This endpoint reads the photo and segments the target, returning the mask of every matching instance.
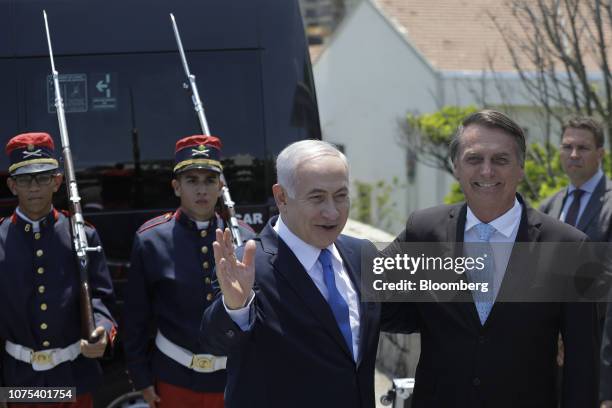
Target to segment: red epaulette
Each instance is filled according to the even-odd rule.
[[[238,218],[238,222],[239,226],[241,226],[247,229],[247,230],[252,232],[255,233],[255,230],[247,223],[239,219]]]
[[[172,211],[164,214],[154,218],[144,223],[137,231],[137,233],[141,233],[152,228],[161,224],[163,224],[171,220],[173,215]]]

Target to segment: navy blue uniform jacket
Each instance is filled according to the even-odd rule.
[[[0,226],[0,338],[38,351],[53,348],[63,348],[81,339],[80,308],[80,279],[72,243],[69,217],[54,209],[40,224],[40,231],[37,235],[32,229],[32,225],[26,222],[15,214],[3,220]],[[5,386],[76,386],[78,394],[93,391],[101,380],[101,368],[96,360],[80,356],[72,362],[65,362],[47,371],[34,371],[29,364],[19,361],[8,355],[2,346],[2,379]],[[96,326],[104,326],[109,334],[114,332],[114,322],[107,308],[114,300],[111,280],[103,253],[93,252],[89,254],[89,277]],[[95,230],[87,225],[86,230],[89,246],[100,246],[100,240]]]
[[[231,408],[299,408],[374,407],[374,368],[379,332],[379,304],[360,302],[360,338],[359,353],[356,363],[342,336],[330,307],[296,257],[272,228],[277,218],[273,217],[258,237],[255,261],[255,275],[254,326],[244,333],[231,319],[226,312],[220,297],[204,312],[202,334],[204,341],[214,348],[230,347],[228,358],[228,382],[226,390],[226,407]],[[361,247],[372,245],[368,242],[340,235],[335,243],[355,287],[360,296]]]
[[[179,210],[153,219],[145,223],[136,234],[133,247],[125,299],[123,330],[123,340],[129,373],[136,389],[142,389],[154,384],[155,379],[192,390],[203,392],[223,392],[226,379],[225,369],[210,373],[199,373],[181,365],[154,348],[150,351],[150,339],[158,329],[172,342],[196,354],[213,354],[221,357],[224,353],[206,348],[199,340],[199,334],[202,312],[214,299],[214,259],[212,245],[215,239],[215,229],[223,223],[219,217],[214,217],[207,230],[199,231],[195,223]],[[246,224],[241,224],[242,239],[250,239],[254,234]]]

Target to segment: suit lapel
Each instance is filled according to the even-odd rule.
[[[449,217],[447,227],[447,242],[449,246],[447,250],[448,256],[456,257],[463,256],[463,248],[465,228],[467,212],[467,203],[460,206],[452,207],[449,213]],[[458,291],[456,296],[452,301],[456,306],[460,314],[475,328],[480,328],[480,322],[473,299],[472,293],[468,290]],[[465,274],[459,276],[458,280],[462,280],[466,279]]]
[[[560,219],[562,208],[567,196],[567,188],[566,188],[557,193],[553,199],[551,205],[550,212],[549,210],[549,215],[557,219]]]
[[[260,238],[264,251],[271,255],[269,261],[276,272],[283,277],[285,282],[292,288],[298,298],[300,298],[308,310],[321,322],[323,326],[348,356],[352,359],[352,355],[342,335],[329,305],[317,287],[292,251],[278,236],[272,228],[277,219],[272,219],[260,235]]]
[[[531,279],[530,273],[533,269],[533,265],[528,265],[529,256],[525,256],[525,251],[527,248],[524,244],[529,242],[534,243],[538,240],[540,233],[540,223],[538,214],[532,209],[528,207],[521,202],[522,206],[521,220],[520,221],[515,243],[521,243],[523,244],[513,246],[497,298],[502,299],[510,298],[509,294],[514,292],[519,286],[524,287],[526,283]]]
[[[525,265],[525,261],[528,257],[520,257],[519,252],[524,251],[525,247],[520,249],[514,245],[506,269],[498,294],[497,299],[504,299],[508,297],[508,293],[518,290],[532,277],[528,274],[531,269]],[[538,242],[541,222],[536,211],[526,206],[522,197],[516,195],[522,207],[521,218],[515,242]],[[454,256],[461,256],[461,250],[464,239],[465,226],[467,211],[467,204],[460,208],[456,217],[453,216],[451,211],[447,232],[449,242],[455,242],[459,243],[454,252]],[[458,305],[463,315],[479,329],[481,325],[471,292],[466,290],[458,293],[458,297],[453,302],[459,301]],[[498,309],[505,307],[496,301],[485,323],[485,327],[494,321],[495,314],[499,314]],[[459,299],[460,295],[464,299]]]
[[[541,222],[538,212],[529,207],[524,202],[520,195],[518,198],[522,207],[521,217],[515,243],[523,243],[518,245],[513,245],[512,250],[500,288],[495,302],[484,326],[486,326],[495,321],[495,316],[500,314],[500,310],[505,309],[509,302],[505,301],[512,298],[512,293],[523,293],[524,288],[529,286],[534,277],[532,273],[534,267],[528,263],[534,257],[526,256],[525,251],[527,250],[526,243],[532,243],[530,251],[534,250],[536,243],[539,239]]]
[[[368,311],[369,302],[362,302],[361,289],[361,251],[356,251],[344,243],[341,235],[335,243],[335,244],[343,260],[345,269],[349,275],[357,294],[357,298],[359,302],[360,320],[360,325],[359,329],[360,337],[360,343],[356,363],[358,367],[362,360],[364,350],[366,350],[369,339],[368,334],[369,332],[370,318]]]
[[[587,205],[585,209],[580,217],[577,227],[580,230],[584,232],[589,224],[593,217],[600,212],[603,205],[604,198],[607,188],[607,181],[605,175],[601,177],[601,178],[591,196]]]

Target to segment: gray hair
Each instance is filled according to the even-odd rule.
[[[516,143],[516,150],[519,163],[523,168],[526,154],[526,140],[524,132],[522,128],[508,116],[498,111],[490,110],[483,110],[474,113],[466,117],[458,128],[449,145],[449,154],[452,162],[455,163],[458,157],[460,148],[460,139],[465,129],[471,125],[477,125],[493,129],[498,129],[507,133]]]
[[[281,151],[276,160],[277,181],[286,191],[290,197],[295,197],[296,177],[297,170],[302,163],[319,157],[326,156],[336,157],[342,160],[348,172],[348,163],[345,155],[330,143],[324,141],[311,139],[309,140],[303,140],[290,144]]]

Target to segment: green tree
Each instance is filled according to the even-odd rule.
[[[463,107],[451,106],[445,106],[440,110],[433,113],[417,115],[415,114],[408,114],[401,127],[402,131],[400,138],[400,144],[404,145],[416,158],[416,160],[426,165],[443,170],[453,176],[453,168],[448,156],[448,145],[461,121],[467,116],[479,110],[474,106]]]
[[[354,182],[356,194],[351,203],[351,217],[359,221],[382,229],[386,231],[390,231],[393,225],[400,221],[396,203],[391,200],[391,193],[396,189],[401,187],[398,179],[395,176],[390,183],[380,180],[373,183],[369,183],[357,180]]]

